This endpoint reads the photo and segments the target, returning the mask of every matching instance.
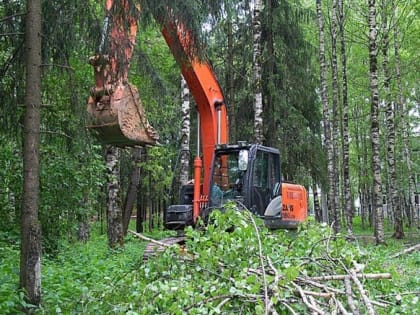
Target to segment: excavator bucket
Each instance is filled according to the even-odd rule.
[[[98,140],[103,143],[122,147],[126,146],[147,145],[158,145],[158,134],[150,124],[146,118],[137,88],[133,85],[128,83],[111,86],[103,84],[97,84],[104,82],[104,69],[100,64],[98,68],[93,64],[95,69],[96,85],[91,91],[87,107],[88,116],[87,121],[87,127]]]

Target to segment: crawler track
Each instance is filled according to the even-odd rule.
[[[162,239],[158,241],[149,242],[146,247],[143,253],[143,260],[146,261],[151,258],[162,252],[169,247],[173,245],[177,244],[181,246],[186,243],[185,242],[186,238],[185,236],[180,236],[176,237],[171,237]]]

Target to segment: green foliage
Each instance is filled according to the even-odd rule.
[[[15,231],[19,229],[16,223],[20,220],[19,214],[20,212],[20,200],[22,188],[22,175],[23,173],[22,168],[21,149],[18,144],[2,135],[0,135],[0,143],[2,143],[2,147],[0,151],[0,229],[0,233],[3,231]]]
[[[19,260],[19,249],[15,246],[0,242],[0,314],[18,314],[23,302],[23,294],[20,294],[17,287],[19,278],[19,264],[17,263]]]
[[[101,295],[101,292],[112,290],[118,280],[129,270],[136,269],[140,259],[143,246],[139,246],[137,241],[134,242],[129,239],[125,242],[125,249],[116,251],[108,249],[106,235],[99,235],[96,230],[93,234],[93,240],[85,244],[77,243],[67,243],[63,244],[63,252],[53,259],[44,259],[42,268],[43,276],[43,303],[39,313],[42,314],[48,314],[52,313],[59,314],[76,314],[85,313],[87,306],[94,313],[102,313],[100,310],[103,306],[91,304],[94,300],[92,296]]]
[[[42,157],[43,165],[49,165],[41,168],[41,196],[40,217],[43,233],[43,247],[45,251],[51,254],[57,254],[59,243],[62,237],[66,236],[70,237],[74,236],[77,223],[81,222],[85,222],[93,215],[99,201],[97,197],[101,195],[101,191],[104,181],[104,165],[100,153],[100,147],[93,148],[89,156],[80,154],[74,155],[63,152],[59,153],[55,151],[53,146],[45,146],[42,150]]]
[[[214,214],[214,223],[204,231],[188,230],[187,255],[179,257],[176,248],[145,264],[138,263],[143,245],[128,237],[124,251],[109,252],[103,235],[84,245],[72,243],[77,222],[89,220],[102,200],[103,166],[100,147],[91,145],[92,140],[84,126],[85,106],[89,88],[93,83],[93,72],[87,61],[97,45],[104,12],[102,4],[94,1],[65,1],[43,2],[43,96],[41,138],[41,194],[40,217],[42,222],[44,247],[43,276],[44,303],[40,313],[143,313],[170,312],[209,313],[236,312],[261,313],[264,306],[260,299],[250,298],[250,294],[261,294],[263,284],[260,275],[246,273],[248,268],[260,269],[256,232],[249,217],[240,213]],[[273,17],[273,29],[267,23],[264,36],[274,33],[274,57],[265,53],[265,101],[274,103],[273,114],[267,111],[267,119],[273,119],[267,129],[280,140],[269,144],[281,147],[285,163],[282,170],[306,185],[310,176],[319,179],[325,171],[318,127],[319,116],[314,69],[316,56],[313,47],[317,46],[316,24],[297,2],[290,1],[282,2],[274,1]],[[1,144],[0,163],[0,313],[17,313],[24,302],[22,293],[17,291],[18,275],[18,253],[17,244],[22,193],[22,156],[21,147],[24,82],[24,66],[23,31],[25,3],[21,1],[6,1],[0,8],[0,34],[0,92],[2,104],[0,111]],[[388,247],[374,247],[360,248],[357,243],[349,244],[340,236],[332,237],[328,228],[310,223],[296,233],[284,231],[273,234],[261,227],[262,250],[284,277],[279,284],[287,285],[299,275],[316,275],[325,271],[309,259],[328,253],[336,263],[338,258],[348,267],[352,260],[367,263],[367,272],[392,271],[393,281],[365,281],[369,291],[393,302],[392,294],[419,289],[419,253],[397,259],[389,259],[390,255],[400,250],[401,243],[388,240]],[[142,186],[151,184],[149,197],[160,196],[169,184],[176,159],[179,140],[179,70],[158,29],[146,19],[147,27],[139,32],[138,47],[141,52],[131,66],[130,80],[138,86],[148,118],[160,134],[163,146],[148,150],[148,159],[143,165]],[[213,26],[216,20],[207,16],[206,12],[229,14],[208,36],[208,51],[223,86],[227,71],[226,56],[233,53],[235,105],[238,124],[238,139],[249,139],[252,133],[251,54],[250,1],[205,1],[194,7],[195,1],[166,1],[162,2],[142,1],[144,11],[158,10],[167,5],[174,5],[179,17],[186,17],[188,26],[199,29],[205,19]],[[349,85],[352,175],[359,171],[362,176],[352,176],[353,187],[370,185],[369,171],[369,99],[365,42],[366,24],[359,11],[347,6],[348,70],[351,81]],[[412,71],[417,65],[419,24],[412,0],[397,5],[404,98],[410,98],[409,108],[415,107],[418,92],[417,71]],[[414,295],[403,295],[402,303],[389,308],[390,313],[411,313],[416,301]],[[232,52],[226,50],[226,22],[232,22],[234,41]],[[288,298],[293,292],[282,288],[281,297]],[[220,296],[233,297],[222,307]],[[400,177],[407,178],[405,166],[401,165]],[[306,310],[302,304],[295,307],[303,314]],[[267,282],[273,284],[273,275],[267,275]],[[274,60],[274,71],[269,68],[269,60]],[[334,266],[333,271],[343,271],[343,266]],[[225,232],[233,226],[237,228],[231,233]],[[306,36],[300,30],[304,23]]]

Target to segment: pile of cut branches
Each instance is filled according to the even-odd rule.
[[[182,250],[175,246],[171,246],[162,253],[148,261],[132,274],[131,281],[125,281],[117,290],[124,290],[127,299],[126,310],[134,314],[373,314],[387,313],[400,302],[392,288],[391,275],[393,271],[384,270],[376,263],[371,264],[369,254],[356,242],[349,242],[339,235],[334,235],[329,227],[309,222],[297,231],[269,231],[247,211],[228,211],[224,213],[214,212],[210,224],[202,229],[190,229],[186,230],[187,242]]]

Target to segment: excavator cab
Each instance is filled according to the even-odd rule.
[[[259,216],[263,216],[266,208],[274,196],[275,190],[280,184],[280,172],[279,153],[277,149],[267,147],[259,145],[239,143],[238,145],[219,145],[216,150],[212,173],[211,186],[211,190],[209,200],[210,207],[221,207],[229,201],[233,201],[240,205],[244,206]]]
[[[272,230],[281,228],[294,229],[307,218],[307,195],[306,190],[303,186],[289,183],[282,183],[280,173],[280,155],[277,149],[254,144],[250,145],[238,144],[240,145],[221,145],[216,149],[212,172],[211,187],[209,201],[209,208],[224,208],[225,203],[232,202],[237,204],[238,208],[247,208],[256,215],[264,219],[265,225]]]

